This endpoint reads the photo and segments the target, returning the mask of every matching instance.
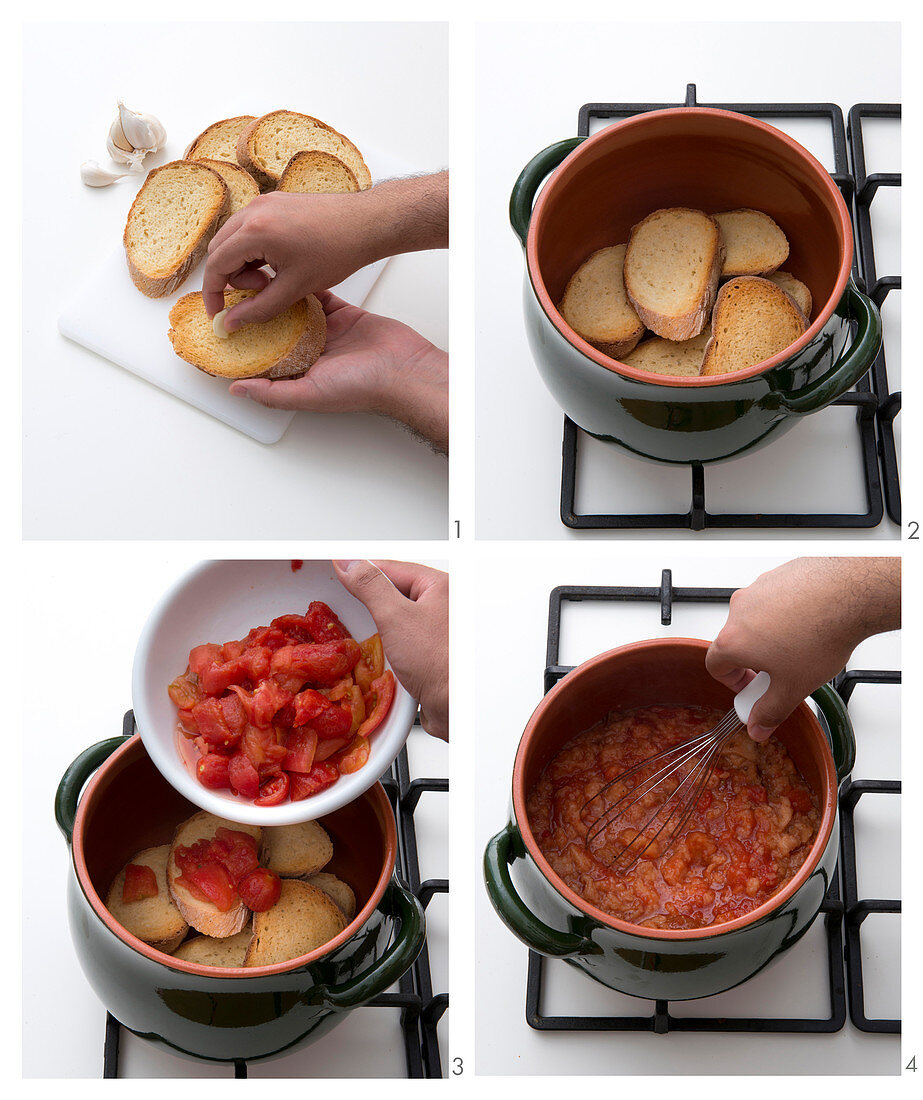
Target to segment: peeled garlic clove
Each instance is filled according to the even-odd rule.
[[[213,317],[213,329],[215,336],[221,339],[228,339],[231,335],[224,326],[224,319],[229,310],[227,308],[222,310]]]
[[[156,117],[128,109],[122,100],[118,100],[120,126],[123,134],[133,149],[137,151],[154,152],[161,148],[166,142],[166,130]]]
[[[128,173],[115,173],[103,168],[96,160],[88,160],[81,165],[80,172],[82,181],[85,185],[93,187],[105,187],[125,177]]]

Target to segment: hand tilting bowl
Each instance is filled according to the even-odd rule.
[[[244,637],[252,627],[268,625],[273,618],[287,613],[303,614],[311,600],[326,601],[356,639],[364,639],[378,630],[367,608],[340,584],[329,561],[306,561],[294,572],[288,560],[226,560],[201,563],[184,576],[164,595],[147,620],[136,649],[132,680],[132,700],[136,723],[150,757],[172,786],[202,809],[231,820],[258,825],[280,825],[316,818],[343,806],[367,790],[387,770],[405,742],[416,716],[417,704],[398,681],[388,715],[369,738],[370,755],[365,765],[351,774],[341,775],[330,787],[306,799],[259,807],[228,792],[204,787],[181,759],[177,741],[177,710],[167,693],[168,684],[185,670],[190,650],[200,644]]]
[[[532,158],[515,184],[510,203],[511,222],[527,253],[524,307],[529,345],[546,386],[568,416],[586,431],[649,458],[672,463],[707,462],[728,458],[777,438],[806,415],[824,408],[856,384],[870,367],[881,345],[881,323],[877,308],[852,281],[853,236],[846,206],[830,175],[802,146],[772,126],[741,114],[710,108],[679,108],[644,113],[607,127],[589,138],[560,141]],[[628,241],[631,228],[656,209],[675,206],[690,207],[712,213],[747,207],[766,212],[784,229],[792,249],[784,267],[809,287],[814,303],[813,321],[804,335],[782,353],[732,374],[707,377],[676,377],[651,374],[607,357],[569,327],[557,308],[569,278],[594,250]]]
[[[638,642],[597,656],[576,668],[549,691],[534,712],[522,736],[514,765],[511,820],[487,845],[484,862],[487,889],[496,912],[517,938],[542,955],[564,959],[610,988],[645,998],[676,1000],[704,997],[727,990],[755,974],[804,935],[823,903],[838,858],[837,789],[854,762],[855,744],[847,709],[832,688],[823,687],[813,694],[827,730],[804,702],[776,732],[802,776],[818,798],[822,814],[818,832],[800,869],[774,896],[748,914],[712,927],[675,929],[639,927],[597,909],[568,886],[553,870],[534,837],[525,808],[528,794],[548,762],[566,742],[613,711],[659,703],[705,705],[728,710],[733,694],[708,675],[704,664],[707,641],[673,638]]]

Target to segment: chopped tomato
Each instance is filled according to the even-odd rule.
[[[222,754],[208,752],[199,758],[196,764],[196,774],[203,786],[212,789],[226,789],[230,787],[229,768],[229,757]]]
[[[312,730],[305,728],[301,728],[290,731],[286,743],[287,752],[282,764],[286,772],[307,774],[312,769],[318,744],[317,734]]]
[[[240,879],[237,885],[237,889],[241,899],[246,906],[256,912],[263,912],[275,905],[281,895],[281,882],[279,876],[267,868],[259,867]]]
[[[374,681],[369,692],[365,697],[365,702],[367,717],[358,730],[358,735],[366,737],[378,727],[388,713],[394,697],[395,689],[395,680],[391,670],[387,670]]]
[[[289,774],[283,772],[266,782],[261,783],[258,796],[254,799],[254,804],[258,806],[273,806],[284,802],[288,796],[290,784]]]
[[[788,799],[794,812],[809,812],[813,806],[812,800],[810,795],[806,790],[795,788],[791,788],[785,792]]]
[[[315,761],[320,762],[327,760],[342,749],[349,744],[349,736],[322,740],[319,741],[315,755]]]
[[[742,788],[745,792],[754,803],[763,804],[767,802],[767,793],[765,788],[760,785],[749,785]]]
[[[227,912],[235,903],[238,897],[233,880],[225,867],[216,861],[208,861],[197,867],[184,870],[176,881],[184,887],[199,900],[212,903],[220,912]]]
[[[296,773],[291,775],[291,801],[298,801],[311,796],[331,785],[339,776],[338,769],[329,762],[317,763],[306,776]]]
[[[357,683],[350,688],[347,702],[351,712],[352,720],[350,730],[350,735],[356,734],[366,718],[366,712],[365,703],[362,690]]]
[[[290,690],[289,681],[301,677],[300,687],[307,683],[315,683],[322,686],[330,686],[353,669],[360,656],[359,646],[352,638],[317,644],[302,644],[284,647],[275,651],[272,656],[271,670],[274,677]]]
[[[125,869],[125,878],[123,883],[122,896],[123,902],[130,903],[158,896],[159,890],[155,872],[150,866],[142,865],[128,864]]]
[[[232,789],[245,798],[255,798],[259,792],[259,775],[255,766],[244,752],[238,751],[230,758],[229,767],[229,779]]]
[[[181,676],[176,678],[168,687],[168,693],[172,702],[180,709],[189,709],[203,697],[199,687],[198,678],[188,671]]]
[[[240,734],[232,732],[228,725],[222,701],[216,698],[207,698],[194,706],[191,711],[192,717],[199,734],[210,746],[231,747],[239,740]]]
[[[340,774],[350,774],[361,769],[367,763],[370,753],[370,747],[368,741],[365,737],[356,735],[337,760],[337,764]]]
[[[242,641],[245,648],[252,646],[263,647],[274,650],[288,644],[284,632],[274,626],[253,628]]]
[[[213,643],[209,643],[195,647],[190,651],[188,667],[189,672],[201,682],[203,676],[212,666],[222,660],[222,646]]]
[[[384,656],[380,635],[376,633],[360,643],[361,657],[354,670],[355,679],[364,694],[368,693],[374,680],[380,677],[384,671]]]
[[[219,827],[209,847],[209,858],[222,864],[235,882],[243,875],[250,872],[259,866],[258,844],[253,836],[242,831]]]
[[[327,604],[321,601],[315,601],[310,604],[305,617],[316,642],[329,642],[341,639],[352,639],[350,634],[337,616]]]
[[[312,643],[318,639],[314,638],[307,620],[304,616],[290,614],[278,617],[272,621],[272,626],[285,636],[287,640],[285,644]]]
[[[290,563],[290,568],[293,573],[298,571],[302,568],[303,564],[303,559],[292,559]]]

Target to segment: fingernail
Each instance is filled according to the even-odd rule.
[[[335,560],[334,563],[340,571],[348,573],[356,563],[356,560],[348,559],[343,560]]]
[[[763,742],[769,739],[775,731],[770,728],[759,726],[753,726],[748,729],[749,736],[756,742]]]

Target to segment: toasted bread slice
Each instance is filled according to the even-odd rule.
[[[191,846],[201,839],[212,839],[219,827],[249,833],[260,843],[262,831],[259,826],[237,823],[217,817],[205,811],[200,811],[184,822],[177,829],[170,849],[167,867],[167,876],[170,892],[177,907],[189,925],[205,935],[225,939],[240,932],[250,919],[250,911],[240,900],[226,912],[220,911],[214,904],[194,897],[178,880],[182,874],[174,858],[178,846]]]
[[[778,269],[789,255],[789,244],[782,230],[769,215],[755,209],[740,209],[713,215],[721,228],[725,249],[725,257],[721,273],[722,278],[746,275],[766,275]]]
[[[237,143],[241,133],[255,120],[256,116],[246,115],[222,120],[209,126],[190,143],[184,155],[185,159],[209,158],[236,163],[236,153]]]
[[[170,954],[184,938],[189,926],[172,899],[167,879],[167,865],[170,849],[168,844],[140,851],[129,862],[136,865],[149,867],[154,871],[159,893],[154,897],[126,903],[122,898],[126,872],[124,866],[114,880],[107,894],[106,907],[112,915],[127,931],[151,946]]]
[[[766,276],[769,280],[782,288],[796,303],[806,319],[810,320],[813,307],[812,295],[808,287],[789,272],[778,271]]]
[[[623,362],[637,369],[665,375],[693,377],[699,375],[706,347],[712,333],[709,326],[700,335],[689,340],[680,342],[669,341],[659,337],[655,337],[641,343],[628,355],[623,358]]]
[[[222,340],[215,333],[212,320],[206,314],[201,294],[197,292],[183,297],[174,304],[169,316],[171,327],[168,335],[178,356],[208,374],[231,379],[262,377],[273,379],[294,378],[306,373],[323,351],[326,339],[326,319],[319,301],[312,295],[295,303],[269,322],[249,324]],[[225,292],[225,307],[229,308],[257,292],[230,290]]]
[[[232,936],[224,938],[217,938],[209,936],[196,936],[182,943],[173,953],[174,957],[185,961],[202,965],[224,967],[243,967],[245,958],[252,936],[252,929],[248,927]]]
[[[150,172],[130,208],[123,237],[130,275],[137,288],[148,297],[157,298],[166,296],[178,289],[205,254],[221,218],[230,207],[230,192],[222,177],[208,166],[196,161],[173,161]]]
[[[251,967],[271,965],[300,957],[324,945],[346,928],[347,921],[340,909],[325,892],[299,879],[283,879],[280,897],[272,909],[253,915],[253,936],[245,958],[245,966]]]
[[[219,228],[234,214],[245,207],[252,199],[258,197],[260,193],[259,186],[250,174],[235,163],[207,158],[201,158],[199,162],[211,168],[221,176],[229,190],[230,200],[229,207],[219,220]]]
[[[318,872],[329,862],[333,855],[333,845],[329,836],[322,826],[315,820],[288,825],[268,827],[263,831],[263,844],[262,861],[264,865],[281,876],[305,878]]]
[[[597,250],[580,266],[568,282],[559,309],[566,322],[581,336],[605,354],[617,359],[633,349],[644,333],[644,326],[627,297],[623,275],[624,262],[627,245],[622,244]]]
[[[668,208],[656,211],[632,228],[624,265],[624,280],[628,297],[645,326],[661,337],[676,341],[688,340],[700,334],[709,320],[724,259],[724,249],[720,230],[716,220],[701,211],[684,208]]]
[[[712,320],[712,335],[705,352],[701,372],[703,376],[726,374],[760,363],[786,349],[807,330],[807,321],[793,299],[774,283],[762,278],[749,276],[734,278],[722,287],[717,299]]]
[[[359,191],[359,184],[353,171],[334,154],[318,150],[296,152],[284,169],[277,190],[284,192],[303,193],[350,193]]]
[[[356,911],[356,897],[351,887],[333,874],[322,872],[311,876],[307,880],[308,884],[322,890],[333,900],[349,922],[354,918]]]
[[[347,138],[317,118],[286,110],[278,110],[265,115],[249,124],[239,137],[237,147],[237,161],[255,177],[263,190],[271,190],[277,186],[288,163],[297,152],[315,150],[331,153],[345,163],[354,174],[361,190],[371,187],[371,176],[359,150]]]

